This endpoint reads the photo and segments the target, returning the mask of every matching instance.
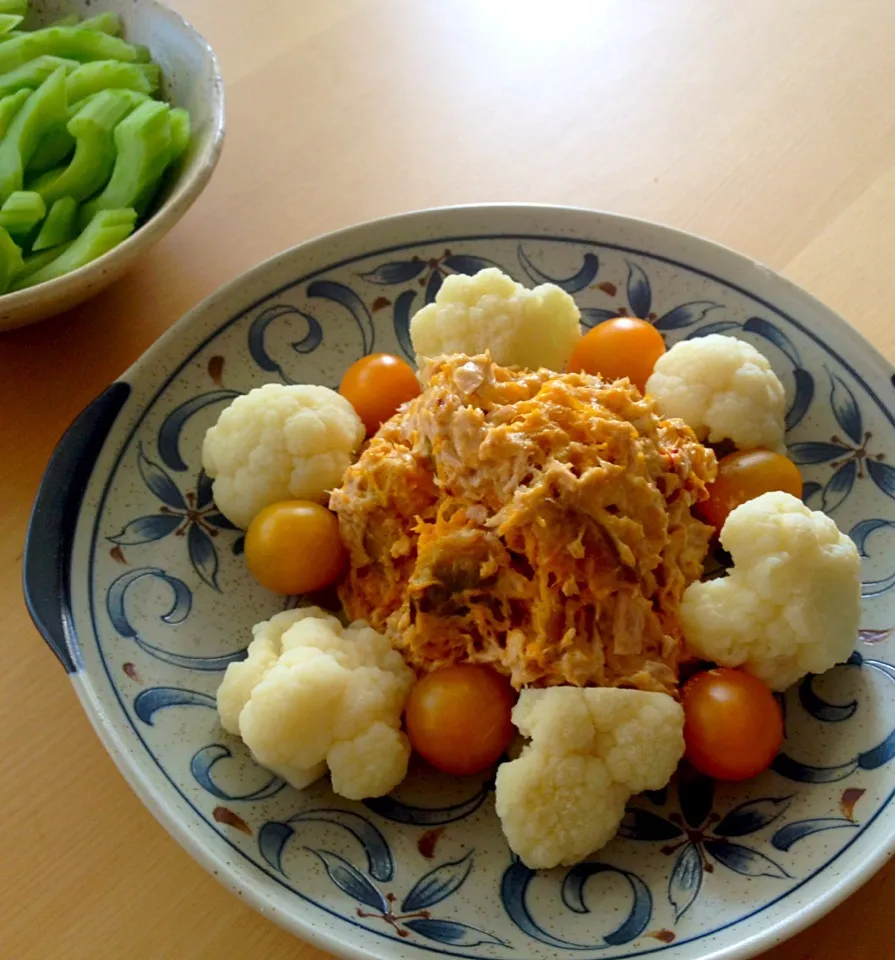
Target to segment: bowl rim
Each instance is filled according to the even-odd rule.
[[[94,260],[61,276],[22,290],[0,294],[0,316],[5,311],[12,313],[26,306],[37,310],[66,296],[74,287],[89,286],[92,281],[99,280],[107,270],[129,259],[138,246],[154,244],[179,221],[207,185],[218,163],[223,147],[225,132],[225,102],[223,78],[219,62],[213,48],[197,28],[178,11],[160,0],[139,0],[143,4],[149,6],[174,21],[181,30],[193,36],[204,50],[212,66],[212,80],[210,92],[212,135],[201,153],[195,157],[195,167],[190,176],[185,178],[182,171],[171,193],[150,218],[121,243]]]
[[[519,214],[548,212],[634,224],[669,238],[679,238],[721,254],[730,268],[754,271],[784,288],[805,306],[844,328],[855,344],[868,351],[888,378],[895,369],[862,333],[809,292],[761,262],[698,234],[638,217],[571,205],[509,202],[446,205],[419,209],[367,220],[307,239],[264,259],[231,279],[187,311],[123,372],[117,382],[130,383],[140,371],[209,310],[216,307],[284,261],[320,244],[336,242],[371,228],[396,227],[396,233],[415,223],[425,224],[432,216],[494,211],[495,215],[511,210]],[[190,829],[189,818],[197,816],[188,803],[189,817],[179,815],[183,797],[172,798],[157,788],[143,763],[135,761],[116,724],[107,717],[96,692],[83,670],[70,677],[94,729],[130,786],[173,838],[226,887],[292,934],[346,960],[367,960],[384,957],[394,950],[393,943],[380,949],[364,948],[365,936],[349,938],[320,927],[311,916],[290,915],[282,910],[272,889],[256,882],[259,872],[269,883],[270,879],[254,862],[222,856],[204,842],[204,836]],[[886,843],[880,843],[844,877],[840,876],[811,902],[804,904],[752,936],[745,943],[711,946],[712,931],[698,937],[708,948],[706,952],[693,954],[693,960],[747,960],[794,936],[823,917],[862,886],[895,855],[895,831]],[[657,954],[690,941],[647,950]],[[888,807],[884,804],[873,818],[874,822]]]

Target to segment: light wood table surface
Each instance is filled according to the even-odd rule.
[[[537,0],[176,0],[219,53],[226,82],[227,142],[212,183],[183,221],[127,278],[83,308],[35,327],[0,336],[0,760],[4,774],[0,798],[0,956],[5,960],[314,958],[321,955],[250,910],[195,864],[134,797],[93,733],[60,667],[31,626],[20,595],[20,560],[30,505],[47,458],[69,420],[187,309],[237,273],[290,245],[354,222],[415,208],[478,201],[537,201],[600,208],[656,220],[709,237],[763,261],[826,301],[895,361],[895,55],[895,4],[890,0]],[[889,918],[895,868],[893,864],[812,929],[766,955],[773,960],[832,960],[895,957]]]

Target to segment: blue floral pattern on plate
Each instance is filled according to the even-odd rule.
[[[702,943],[735,943],[745,929],[817,892],[818,877],[838,858],[847,864],[867,827],[888,810],[895,778],[889,764],[895,752],[895,711],[889,707],[895,667],[890,665],[895,567],[885,548],[895,526],[895,422],[874,386],[809,326],[727,280],[646,249],[563,236],[478,233],[366,251],[262,284],[250,305],[213,321],[170,350],[163,381],[149,379],[97,470],[78,554],[86,571],[77,618],[87,677],[122,714],[115,736],[152,769],[151,779],[204,838],[214,837],[238,885],[259,884],[291,924],[343,942],[364,934],[364,949],[385,957],[392,939],[408,950],[474,957],[641,956],[660,950],[682,958],[701,956]],[[411,353],[408,319],[423,303],[432,302],[445,277],[497,265],[525,283],[556,282],[577,298],[588,327],[623,313],[652,321],[669,342],[720,332],[745,338],[767,354],[788,390],[788,446],[805,474],[805,502],[829,512],[856,541],[864,559],[865,628],[855,657],[823,678],[809,679],[785,696],[787,742],[773,770],[746,786],[715,786],[683,769],[668,790],[635,799],[615,840],[590,861],[567,869],[535,874],[509,855],[493,810],[491,783],[464,783],[421,772],[391,796],[354,805],[333,797],[323,782],[299,795],[253,763],[243,745],[221,732],[212,708],[222,669],[243,656],[251,625],[282,608],[282,602],[251,582],[242,570],[241,534],[216,511],[200,460],[201,436],[225,403],[264,381],[336,383],[347,363],[376,349]]]

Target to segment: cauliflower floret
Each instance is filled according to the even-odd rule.
[[[356,800],[388,794],[405,777],[410,751],[409,741],[401,729],[401,715],[415,676],[386,638],[360,621],[343,628],[339,620],[313,607],[282,612],[255,626],[246,660],[229,666],[217,695],[218,708],[223,728],[241,737],[257,761],[301,790],[330,769],[333,789],[339,795]]]
[[[202,451],[203,468],[213,481],[213,496],[218,509],[237,526],[246,528],[257,513],[270,503],[290,499],[305,499],[323,502],[329,490],[338,486],[344,472],[365,435],[363,424],[349,402],[337,393],[323,386],[267,384],[235,399],[206,433]]]
[[[655,397],[665,417],[681,419],[693,429],[699,439],[713,443],[728,439],[741,449],[765,448],[785,453],[784,434],[785,393],[782,385],[765,357],[748,343],[731,337],[715,334],[677,343],[656,362],[653,373],[646,383],[646,392]]]
[[[787,493],[771,491],[743,504],[731,512],[721,531],[721,543],[732,556],[735,564],[725,578],[691,584],[684,592],[679,614],[687,646],[697,655],[723,666],[744,668],[778,692],[787,688],[808,673],[821,673],[850,656],[857,638],[861,609],[860,558],[854,543],[839,531],[834,521],[823,513],[810,511],[801,501]]]
[[[621,822],[627,801],[633,793],[666,785],[684,752],[682,707],[667,694],[612,688],[557,687],[523,690],[513,711],[512,720],[522,734],[531,738],[518,759],[500,765],[496,780],[496,809],[510,848],[532,869],[575,864],[612,840]]]
[[[434,301],[416,313],[410,323],[410,335],[418,360],[448,354],[465,354],[473,356],[489,352],[498,364],[536,369],[543,367],[563,371],[581,334],[579,311],[572,297],[554,284],[544,284],[532,289],[527,289],[496,268],[487,268],[472,276],[456,274],[446,278]]]

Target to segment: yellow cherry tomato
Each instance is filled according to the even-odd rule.
[[[401,404],[419,395],[420,387],[414,372],[408,364],[394,355],[379,353],[363,357],[350,366],[340,382],[339,393],[350,402],[363,422],[369,436],[374,434],[382,424],[393,416]]]
[[[628,317],[618,317],[606,321],[593,328],[578,341],[568,365],[568,372],[583,372],[610,380],[629,378],[642,393],[656,362],[666,349],[662,335],[653,325],[641,319]]]
[[[261,585],[274,592],[287,595],[308,593],[324,588],[337,580],[345,568],[347,557],[339,532],[338,520],[332,512],[319,504],[309,501],[296,500],[274,503],[261,510],[252,521],[246,533],[244,550],[246,562],[250,572]]]

